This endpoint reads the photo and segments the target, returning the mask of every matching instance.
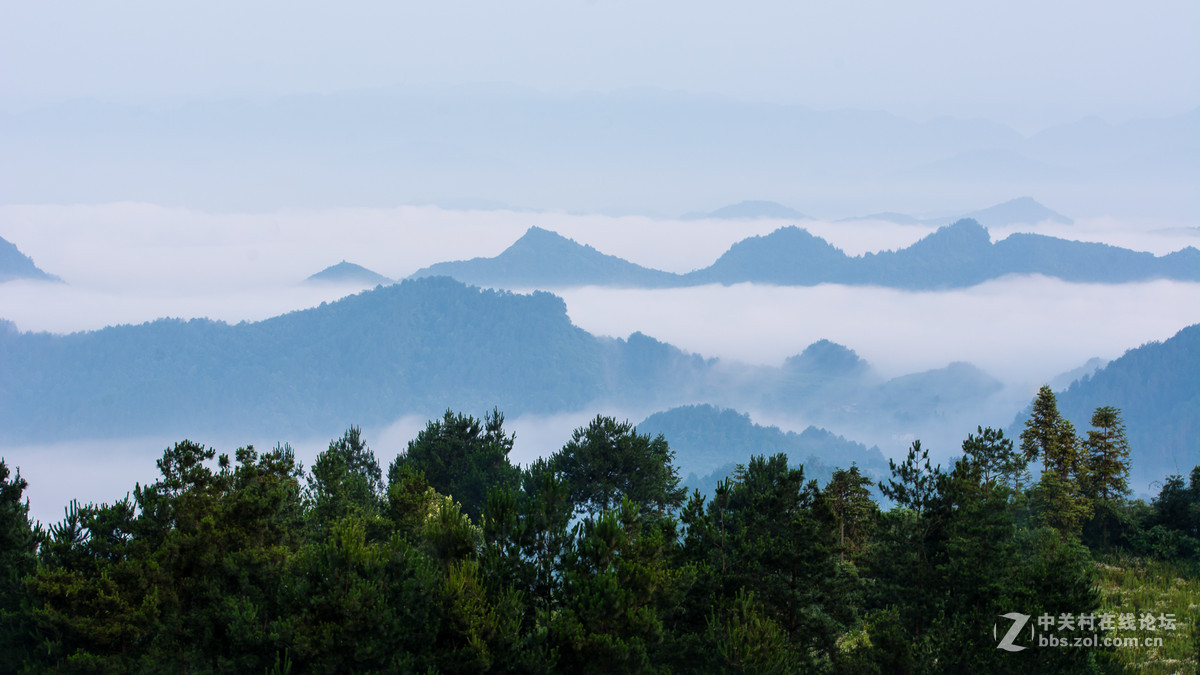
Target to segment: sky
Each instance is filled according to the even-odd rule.
[[[1135,117],[1175,115],[1200,106],[1200,4],[1187,0],[1159,0],[1150,5],[1113,1],[966,3],[949,0],[724,3],[707,0],[665,0],[649,3],[626,0],[513,0],[501,3],[461,0],[433,2],[274,0],[250,3],[227,0],[101,3],[79,0],[44,3],[4,0],[0,5],[0,108],[14,110],[83,96],[137,104],[182,99],[264,98],[372,89],[493,83],[555,93],[654,88],[762,102],[801,104],[820,109],[856,108],[886,111],[921,119],[943,116],[990,118],[1029,132],[1094,114],[1114,123]]]
[[[958,0],[761,2],[591,0],[423,1],[206,0],[97,2],[0,0],[0,122],[81,99],[127,106],[169,111],[184,103],[257,103],[359,92],[532,92],[544,97],[636,94],[802,106],[821,111],[883,111],[921,122],[947,117],[991,120],[1027,135],[1094,116],[1110,123],[1177,116],[1200,108],[1200,4],[1193,0],[966,3]],[[171,316],[256,320],[330,300],[354,289],[298,287],[301,279],[344,258],[396,279],[437,261],[496,255],[534,224],[644,265],[681,273],[709,264],[734,242],[788,224],[772,221],[680,221],[667,217],[582,215],[501,192],[553,196],[559,203],[609,182],[627,192],[617,200],[672,190],[669,215],[745,199],[777,199],[807,212],[797,193],[828,201],[830,218],[881,210],[978,208],[1023,195],[1004,184],[923,186],[889,178],[866,191],[854,181],[824,184],[785,165],[723,167],[711,181],[625,185],[641,176],[573,174],[557,185],[552,164],[527,173],[480,167],[465,195],[452,194],[433,182],[428,197],[494,198],[536,211],[456,211],[396,201],[379,208],[294,205],[215,211],[181,198],[167,203],[115,203],[139,192],[116,179],[151,180],[168,197],[176,184],[195,181],[203,190],[260,191],[274,186],[251,172],[280,171],[286,196],[310,189],[270,155],[249,169],[204,148],[207,138],[160,146],[183,156],[144,160],[111,138],[68,154],[0,135],[0,176],[23,181],[15,200],[0,180],[0,234],[68,285],[0,284],[0,315],[26,330],[73,331]],[[1172,333],[1200,319],[1200,285],[1162,282],[1106,287],[1036,279],[1008,279],[948,293],[910,293],[864,288],[776,289],[747,285],[666,291],[562,290],[572,320],[593,333],[625,337],[635,329],[707,356],[773,364],[826,336],[854,349],[890,376],[966,359],[1019,387]],[[1195,181],[1174,164],[1140,184],[1075,182],[1042,201],[1077,218],[1073,226],[1039,225],[1038,232],[1164,253],[1200,243]],[[38,518],[50,519],[68,496],[113,499],[129,478],[152,479],[154,454],[172,440],[155,438],[8,450],[36,480]],[[902,247],[929,233],[932,227],[811,221],[803,225],[851,254]],[[515,421],[523,460],[555,447],[585,416]],[[348,164],[321,167],[317,180],[378,183],[385,195],[416,174],[370,172]],[[1080,217],[1084,204],[1119,192],[1129,206],[1116,216]],[[397,449],[422,423],[406,418],[380,433],[381,445]],[[766,195],[756,182],[773,175],[797,187]],[[1159,207],[1169,201],[1172,229],[1140,216]],[[26,195],[67,194],[70,199],[21,205]],[[140,463],[138,474],[105,460],[123,454]],[[312,458],[323,440],[292,439]],[[94,496],[74,492],[105,475]],[[541,191],[520,184],[528,175],[547,182]],[[1047,339],[1037,328],[1052,322],[1062,328]],[[71,473],[59,456],[72,450],[77,458]],[[340,145],[311,162],[342,158]],[[76,187],[60,193],[36,188],[57,183]],[[993,229],[993,241],[1022,228]],[[244,439],[218,439],[226,452]],[[136,170],[120,168],[129,153]]]

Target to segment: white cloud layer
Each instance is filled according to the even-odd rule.
[[[1011,383],[1040,382],[1096,356],[1111,359],[1147,341],[1166,339],[1185,326],[1200,321],[1200,284],[1164,281],[1117,285],[1073,284],[1045,277],[1009,277],[965,289],[932,292],[832,285],[809,287],[778,287],[744,284],[663,290],[571,289],[558,291],[566,300],[572,321],[591,332],[622,337],[638,330],[691,352],[774,366],[818,339],[829,339],[854,349],[888,377],[944,366],[953,361],[968,361]]]
[[[0,316],[27,330],[66,332],[172,316],[254,321],[331,300],[359,289],[300,285],[305,277],[344,258],[394,278],[438,261],[496,255],[534,224],[646,266],[682,272],[708,265],[736,241],[794,223],[768,220],[656,220],[648,218],[499,211],[452,211],[429,207],[218,214],[140,204],[93,206],[0,206],[0,234],[68,284],[0,283]],[[1163,281],[1115,285],[1073,284],[1042,277],[1008,277],[970,288],[936,292],[841,286],[779,287],[745,284],[661,290],[587,288],[559,289],[573,321],[594,334],[624,337],[637,330],[704,356],[775,365],[823,337],[849,346],[889,377],[943,366],[955,360],[969,361],[1007,382],[1004,404],[980,422],[1003,425],[1039,384],[1096,356],[1111,359],[1147,341],[1167,339],[1182,327],[1200,321],[1200,284]],[[0,448],[1,455],[28,479],[35,518],[57,521],[68,499],[107,501],[119,498],[137,482],[155,480],[154,460],[180,436]],[[1097,219],[1064,226],[1043,223],[1033,228],[993,228],[993,241],[1029,229],[1067,238],[1109,243],[1161,254],[1200,242],[1196,228],[1164,229],[1160,223]],[[598,412],[638,422],[651,411],[588,410],[570,414],[511,418],[505,426],[518,434],[512,460],[523,464],[557,449]],[[905,247],[935,228],[866,221],[843,222],[803,221],[796,223],[852,254]],[[383,429],[363,429],[384,468],[426,424],[426,419],[408,415]],[[204,439],[224,453],[250,442],[261,450],[289,440],[307,467],[330,439]],[[908,440],[859,438],[848,430],[836,430],[862,442],[879,442],[888,453],[901,451]],[[800,431],[807,422],[775,416],[760,421]],[[951,429],[935,450],[950,452],[961,430]]]
[[[171,317],[206,317],[231,322],[259,320],[340,297],[359,288],[302,285],[303,278],[343,259],[391,277],[402,277],[434,262],[498,254],[531,226],[539,226],[649,267],[682,272],[708,265],[737,241],[793,223],[779,220],[680,220],[502,211],[454,211],[431,207],[291,211],[257,214],[222,214],[138,204],[90,206],[0,206],[0,232],[45,269],[66,279],[66,285],[19,282],[0,283],[0,315],[24,330],[67,332]],[[1147,340],[1167,338],[1181,327],[1200,320],[1200,285],[1165,281],[1119,285],[1072,284],[1045,278],[1008,278],[965,289],[928,293],[828,285],[804,289],[746,284],[665,290],[555,289],[566,299],[572,320],[592,333],[623,337],[637,330],[704,355],[774,365],[822,337],[848,345],[891,375],[944,365],[953,360],[968,360],[1011,381],[1046,378],[1095,356],[1113,358]],[[993,240],[1024,230],[1162,253],[1200,243],[1200,230],[1100,219],[1062,225],[993,229]],[[909,245],[935,228],[869,221],[829,222],[810,220],[796,223],[853,255]]]

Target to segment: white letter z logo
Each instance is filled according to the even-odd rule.
[[[1023,646],[1014,645],[1014,641],[1031,616],[1018,613],[1008,613],[1000,616],[1012,620],[1013,624],[1000,642],[997,648],[1012,652],[1018,652],[1027,648]],[[993,631],[993,636],[996,637],[996,627],[994,624]]]

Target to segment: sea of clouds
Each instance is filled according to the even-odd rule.
[[[306,277],[344,259],[392,278],[402,278],[434,262],[497,255],[534,225],[647,267],[682,273],[709,265],[737,241],[794,224],[824,238],[850,255],[906,247],[937,228],[875,221],[679,220],[543,212],[457,211],[430,206],[283,211],[259,213],[215,213],[132,203],[72,206],[0,206],[0,234],[65,283],[8,282],[0,285],[0,316],[25,331],[73,332],[169,317],[254,321],[335,300],[364,287],[304,284]],[[747,284],[651,290],[588,287],[548,289],[564,297],[572,321],[592,334],[620,337],[639,331],[703,356],[773,366],[817,340],[829,339],[854,349],[886,378],[944,366],[954,361],[969,361],[1006,383],[1004,420],[1044,382],[1095,357],[1111,359],[1147,341],[1167,339],[1184,326],[1200,321],[1200,284],[1161,280],[1117,285],[1069,283],[1043,276],[1006,277],[969,288],[940,291],[908,291],[862,286],[781,287]],[[34,513],[42,521],[57,520],[67,499],[110,501],[156,476],[153,461],[174,438],[140,438],[0,448],[0,453],[29,480]],[[1062,225],[1048,223],[990,229],[994,241],[1021,230],[1163,254],[1200,243],[1200,229],[1103,218]],[[556,416],[528,416],[508,421],[518,438],[513,459],[523,463],[562,447],[571,431],[599,412],[640,420],[648,411],[591,410]],[[385,428],[365,430],[384,467],[426,423],[410,415]],[[291,442],[307,465],[330,439],[197,439],[229,452],[250,442],[265,450],[282,441]],[[804,420],[755,419],[800,431]]]

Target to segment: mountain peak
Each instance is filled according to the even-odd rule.
[[[754,236],[738,242],[710,266],[692,273],[691,278],[702,283],[736,276],[740,280],[788,284],[813,284],[825,281],[839,281],[845,272],[848,259],[842,251],[804,229],[791,225],[776,230],[764,236]]]
[[[536,226],[530,226],[525,233],[512,244],[503,254],[513,250],[527,249],[533,247],[554,247],[560,250],[566,248],[585,249],[593,249],[589,246],[577,242],[556,232]]]
[[[1031,197],[1026,196],[1014,199],[983,209],[968,213],[967,217],[976,219],[990,226],[1003,226],[1019,224],[1035,224],[1048,221],[1058,224],[1072,225],[1074,220],[1039,203]]]
[[[821,339],[805,348],[802,353],[786,358],[784,365],[785,370],[827,375],[847,375],[860,374],[869,369],[869,364],[852,349],[826,339]]]
[[[643,267],[614,256],[602,253],[591,246],[580,243],[549,230],[534,226],[496,257],[438,263],[418,271],[413,276],[447,275],[468,283],[484,286],[523,287],[552,287],[592,285],[621,285],[657,287],[674,283],[676,275]]]
[[[45,272],[36,266],[31,258],[25,255],[13,244],[0,237],[0,283],[11,280],[26,279],[62,282],[59,278]]]
[[[914,244],[914,248],[924,242],[935,242],[940,247],[965,247],[969,249],[975,249],[988,246],[991,242],[990,235],[987,229],[976,220],[968,217],[960,219],[949,225],[943,226],[931,234]]]
[[[342,260],[342,261],[310,276],[305,281],[309,283],[361,283],[373,285],[383,284],[387,285],[393,283],[393,280],[359,265]]]
[[[605,256],[592,247],[578,242],[551,230],[531,225],[526,232],[498,256],[496,260],[507,260],[510,264],[528,264],[532,265],[543,264],[550,260],[589,259]]]

